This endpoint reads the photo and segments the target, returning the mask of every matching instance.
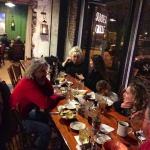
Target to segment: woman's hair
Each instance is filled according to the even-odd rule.
[[[46,61],[44,60],[46,59],[41,58],[39,59],[35,58],[37,59],[33,59],[30,65],[27,69],[24,75],[24,77],[28,78],[29,79],[33,79],[34,77],[34,73],[37,69],[45,67],[48,67],[48,65]]]
[[[79,55],[82,57],[82,51],[78,46],[74,46],[74,48],[73,46],[69,52],[69,56],[73,56],[74,54]]]
[[[103,56],[97,55],[93,55],[91,58],[93,62],[93,66],[96,72],[98,72],[103,78],[107,80],[106,69],[104,61],[102,57]]]
[[[145,109],[148,102],[147,101],[148,97],[146,89],[141,83],[135,82],[133,82],[129,84],[129,86],[131,90],[131,92],[134,96],[135,97],[134,102],[133,111],[139,111]]]
[[[95,70],[99,72],[102,71],[106,71],[105,64],[103,58],[99,55],[94,55],[90,58],[92,59]]]
[[[109,83],[108,82],[104,80],[101,80],[97,82],[96,86],[96,90],[99,92],[100,92],[107,89],[109,91],[111,91],[111,87]]]

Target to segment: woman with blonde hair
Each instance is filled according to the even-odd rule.
[[[81,50],[78,46],[74,46],[69,52],[69,55],[66,59],[62,64],[62,65],[64,68],[65,72],[73,76],[75,76],[77,74],[83,74],[84,72],[83,57],[83,55]]]

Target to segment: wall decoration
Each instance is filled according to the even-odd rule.
[[[0,13],[0,35],[5,33],[5,13],[1,12]]]
[[[48,35],[48,25],[46,19],[46,12],[42,11],[41,13],[43,17],[43,20],[41,24],[40,33],[42,35]]]

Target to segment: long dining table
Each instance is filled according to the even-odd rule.
[[[116,129],[108,134],[111,138],[111,140],[122,143],[130,150],[137,150],[138,148],[138,143],[133,132],[129,132],[127,136],[123,138],[118,135],[117,134],[117,127],[118,121],[130,121],[127,119],[129,118],[122,115],[117,112],[112,108],[110,108],[105,114],[100,116],[100,122],[108,125]],[[67,145],[70,150],[76,150],[77,142],[74,136],[79,135],[79,131],[76,131],[70,128],[70,123],[73,121],[64,119],[57,113],[51,113],[51,116],[54,122],[60,133]],[[91,126],[86,118],[78,114],[77,113],[76,120],[82,122],[87,126],[85,127],[91,128]],[[74,78],[68,75],[66,78],[68,79],[66,80],[73,82],[72,88],[76,88],[76,86],[79,86],[79,82]],[[59,101],[56,107],[52,109],[52,112],[58,112],[57,108],[58,108],[59,105],[63,105],[67,103],[67,99],[65,97],[64,99]],[[90,90],[86,87],[83,88],[90,92]]]

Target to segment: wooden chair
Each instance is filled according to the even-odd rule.
[[[32,59],[33,58],[27,58],[24,60],[20,60],[19,62],[22,70],[25,72],[25,71],[31,63]]]
[[[12,66],[13,65],[9,66],[9,68],[7,69],[11,82],[14,88],[16,86],[17,82],[15,78],[15,77]]]
[[[3,63],[4,65],[4,58],[5,46],[3,43],[0,48],[0,67]]]
[[[22,77],[22,75],[20,63],[17,63],[10,65],[8,69],[7,68],[9,76],[12,84],[14,88],[15,86]]]
[[[16,128],[14,132],[6,143],[5,145],[7,149],[8,150],[31,150],[32,148],[32,142],[30,140],[31,135],[28,134],[25,130],[22,123],[22,119],[18,111],[16,110],[11,110],[11,114],[13,118],[13,129],[15,125],[15,129]]]
[[[13,64],[12,65],[13,70],[15,77],[17,83],[22,77],[21,67],[20,63],[15,63]]]

